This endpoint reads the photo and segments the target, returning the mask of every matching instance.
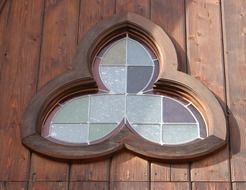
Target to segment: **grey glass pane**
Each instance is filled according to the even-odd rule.
[[[98,96],[91,96],[90,103],[90,122],[109,123],[116,123],[120,122],[124,118],[125,102],[125,96],[123,95],[100,95]]]
[[[89,129],[89,140],[90,142],[93,141],[100,139],[104,137],[111,132],[117,127],[117,124],[90,124]]]
[[[66,142],[73,143],[87,143],[88,132],[88,128],[87,124],[53,124],[50,126],[49,135],[49,136],[55,139]]]
[[[161,144],[160,134],[161,130],[160,125],[142,125],[138,124],[140,125],[132,125],[133,129],[140,135],[144,138],[152,142],[154,142],[160,144]]]
[[[163,142],[166,144],[179,144],[188,142],[193,140],[199,137],[198,134],[198,128],[196,124],[164,124],[163,127]]]
[[[66,103],[62,105],[55,115],[52,120],[52,123],[76,123],[87,122],[88,120],[88,103],[89,99],[88,96],[84,96],[84,97],[75,98],[66,102]]]
[[[126,63],[126,39],[122,39],[117,41],[116,41],[103,56],[102,60],[102,64],[118,64],[125,65]]]
[[[127,64],[130,65],[138,65],[149,66],[153,65],[152,59],[149,55],[147,51],[145,50],[143,46],[140,45],[137,41],[130,39],[128,39],[127,44]]]
[[[150,122],[152,123],[161,122],[161,113],[162,99],[160,96],[156,96],[138,95],[134,96],[130,95],[132,96],[127,96],[127,118],[129,122],[134,123],[143,123]]]
[[[124,67],[103,66],[100,66],[99,70],[101,79],[104,84],[108,89],[110,91],[114,93],[125,93],[126,91],[126,68]]]
[[[153,67],[151,66],[129,66],[127,70],[127,92],[130,93],[137,93],[144,89],[149,82],[152,78]]]
[[[195,119],[194,118],[190,112],[180,103],[179,103],[176,101],[169,98],[163,98],[163,122],[172,122],[177,123],[175,122],[182,123],[196,123]]]

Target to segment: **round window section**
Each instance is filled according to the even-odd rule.
[[[162,145],[167,144],[173,145],[186,143],[207,137],[206,123],[200,112],[196,109],[192,103],[179,97],[179,99],[162,95],[153,94],[152,89],[159,72],[159,64],[157,58],[147,45],[129,37],[127,33],[126,36],[108,44],[97,54],[93,66],[93,73],[99,87],[99,93],[80,96],[57,104],[52,112],[48,116],[43,126],[42,132],[42,136],[58,143],[65,144],[84,144],[86,145],[98,143],[119,132],[122,127],[126,127],[131,128],[132,132],[148,141]]]

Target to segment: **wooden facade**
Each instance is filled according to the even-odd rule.
[[[98,189],[123,190],[127,189],[142,190],[242,190],[246,189],[246,98],[246,46],[246,0],[0,0],[0,84],[1,88],[0,99],[0,190],[51,190],[56,189],[67,190]],[[22,145],[20,133],[24,110],[32,98],[40,88],[57,76],[71,69],[72,60],[75,54],[78,43],[89,29],[103,19],[124,12],[132,12],[143,16],[162,27],[168,34],[177,49],[180,70],[193,76],[204,84],[216,95],[225,111],[229,136],[227,146],[223,149],[198,161],[180,164],[172,164],[165,162],[157,162],[139,157],[127,151],[122,151],[106,159],[91,162],[58,160],[43,156],[31,151]]]

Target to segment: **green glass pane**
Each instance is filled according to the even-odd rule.
[[[180,144],[184,143],[189,142],[197,138],[199,138],[199,136],[197,124],[164,124],[163,127],[163,140],[164,144]]]
[[[70,100],[63,104],[59,110],[57,112],[52,120],[52,123],[78,123],[87,122],[88,120],[88,107],[89,97],[85,96],[86,97],[73,98],[75,99]]]
[[[89,129],[89,142],[97,140],[102,138],[114,130],[117,126],[117,124],[90,124]]]
[[[102,63],[103,65],[107,64],[112,65],[112,64],[117,65],[119,64],[122,65],[126,64],[126,39],[123,39],[116,41],[105,53],[102,58]]]
[[[132,126],[132,127],[139,135],[148,140],[152,142],[154,142],[160,144],[161,144],[161,138],[160,140],[161,135],[160,134],[161,130],[160,125],[144,125],[140,124],[136,125],[137,124],[133,125]]]

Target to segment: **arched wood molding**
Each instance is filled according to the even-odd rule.
[[[175,49],[170,39],[162,29],[151,21],[133,13],[128,13],[123,15],[117,15],[104,20],[99,23],[86,34],[84,38],[80,43],[73,61],[73,69],[58,77],[46,84],[36,95],[29,104],[23,118],[22,131],[22,142],[32,150],[52,157],[66,159],[87,159],[98,158],[110,155],[124,148],[150,159],[166,160],[170,162],[181,161],[196,159],[213,152],[218,149],[223,147],[226,143],[227,134],[225,118],[222,108],[212,93],[203,85],[198,81],[190,76],[181,72],[177,71],[177,57]],[[91,62],[104,43],[122,31],[126,31],[146,40],[156,48],[155,51],[158,55],[160,66],[160,73],[154,88],[154,92],[163,92],[173,94],[184,97],[189,100],[202,112],[205,117],[208,129],[208,136],[202,140],[197,140],[181,145],[160,145],[149,142],[140,137],[133,132],[126,126],[122,126],[117,134],[100,143],[91,145],[77,145],[75,146],[58,144],[41,137],[41,127],[45,116],[56,102],[70,94],[89,94],[98,92],[97,85],[91,73]]]

